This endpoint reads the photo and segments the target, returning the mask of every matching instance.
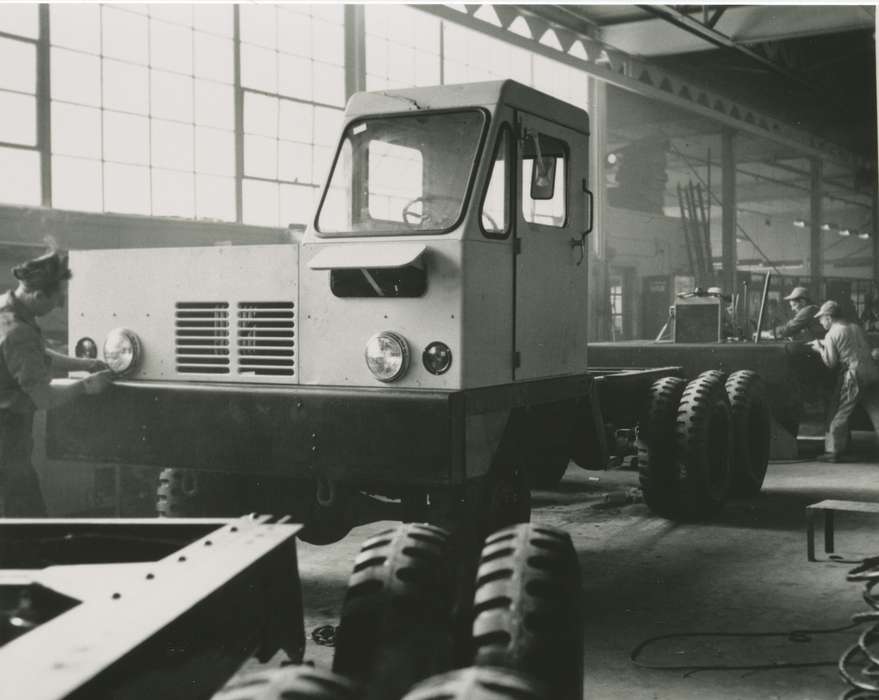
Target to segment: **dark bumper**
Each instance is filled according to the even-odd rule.
[[[466,417],[533,404],[584,396],[592,383],[586,375],[465,391],[404,390],[389,388],[344,388],[304,386],[280,387],[242,385],[121,382],[100,396],[85,396],[50,413],[47,425],[47,456],[57,459],[199,469],[308,478],[319,474],[351,482],[414,485],[460,483],[464,477]]]

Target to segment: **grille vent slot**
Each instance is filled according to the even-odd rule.
[[[237,329],[238,374],[293,376],[295,369],[295,308],[293,302],[277,301],[273,302],[240,302],[238,306]]]
[[[176,306],[175,321],[175,347],[176,369],[178,373],[215,374],[230,374],[229,325],[229,304],[225,302],[178,302]]]

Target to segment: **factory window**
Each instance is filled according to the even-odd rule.
[[[50,6],[52,145],[52,205],[58,208],[235,221],[234,175],[233,6],[211,5],[114,5],[54,4]]]
[[[610,285],[609,299],[610,305],[611,327],[611,335],[613,341],[622,338],[624,334],[623,290],[623,281],[621,276],[613,275],[609,279]]]
[[[321,184],[330,166],[341,125],[345,100],[344,51],[344,8],[339,5],[252,5],[240,5],[241,53],[241,83],[244,94],[243,130],[244,144],[243,222],[271,226],[308,223],[312,215]]]
[[[36,41],[39,36],[38,5],[4,4],[0,8],[0,74],[0,176],[0,203],[21,205],[39,205],[41,201],[40,155],[37,146],[37,58]]]
[[[532,53],[523,49],[452,22],[443,22],[443,83],[451,84],[511,78],[528,85],[532,84]]]
[[[399,5],[366,4],[364,8],[365,18],[365,52],[366,90],[376,90],[435,85],[440,83],[440,32],[441,20],[414,9]]]

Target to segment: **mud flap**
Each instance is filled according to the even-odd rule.
[[[605,469],[609,460],[609,453],[603,415],[599,399],[598,379],[595,388],[577,402],[576,410],[577,417],[571,453],[571,458],[580,468],[598,470]]]

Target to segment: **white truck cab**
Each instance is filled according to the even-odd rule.
[[[181,513],[199,492],[208,500],[208,471],[239,484],[224,493],[257,495],[245,504],[214,501],[195,511],[208,516],[235,509],[290,512],[301,518],[314,541],[337,540],[356,522],[389,515],[352,515],[353,503],[376,493],[402,506],[402,516],[429,520],[437,509],[487,531],[529,517],[529,484],[558,480],[572,457],[581,465],[605,466],[605,429],[586,358],[587,286],[586,237],[591,227],[591,199],[587,179],[589,122],[587,112],[511,80],[358,94],[349,101],[335,158],[313,218],[299,244],[280,245],[78,251],[70,254],[74,275],[69,292],[69,335],[78,355],[95,355],[98,349],[119,374],[115,387],[103,396],[83,398],[51,414],[48,433],[49,456],[169,468],[160,487],[160,505],[166,513]],[[670,373],[664,368],[622,373],[642,395],[653,378]],[[615,388],[612,395],[627,416],[637,413],[631,394]],[[199,474],[203,489],[183,484],[180,474]]]

